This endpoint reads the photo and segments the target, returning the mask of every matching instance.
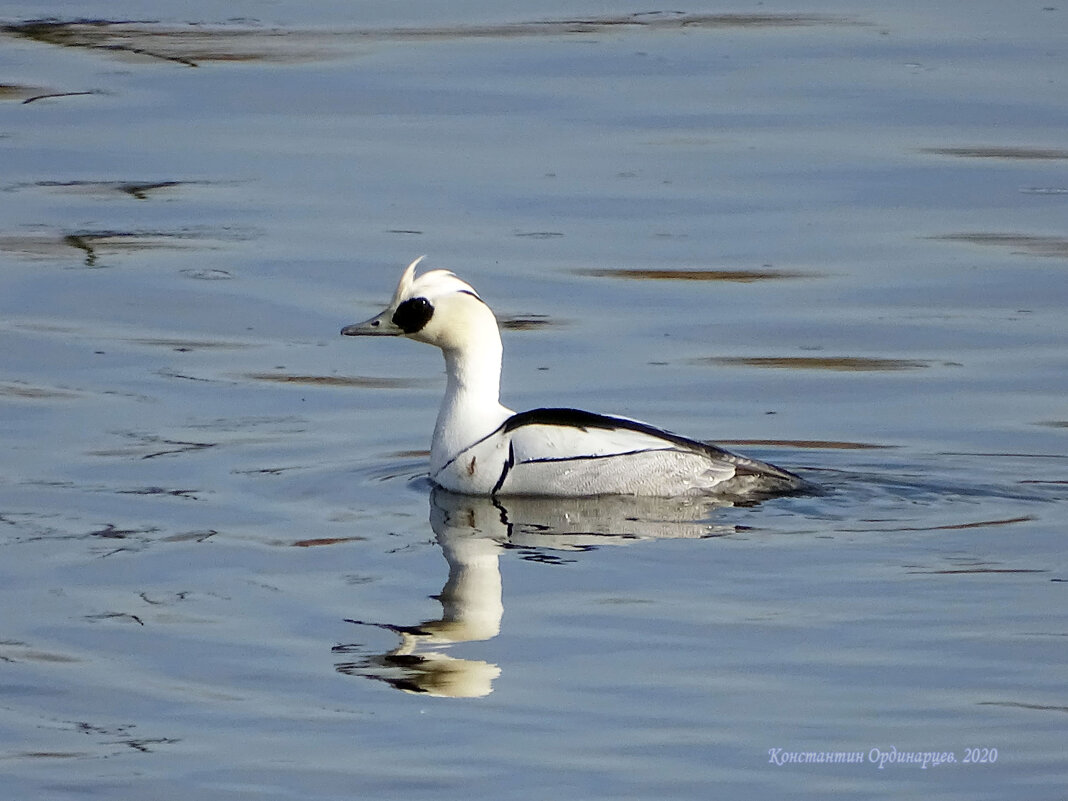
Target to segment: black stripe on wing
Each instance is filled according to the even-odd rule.
[[[659,438],[675,446],[714,456],[731,457],[733,454],[711,445],[689,439],[643,422],[570,408],[540,408],[514,414],[506,420],[500,429],[506,433],[527,425],[544,425],[575,428],[582,430],[596,429],[609,430],[628,430]]]
[[[601,460],[621,457],[632,456],[645,453],[654,453],[669,449],[643,449],[639,450],[626,451],[602,454],[581,455],[560,457],[542,457],[525,459],[520,464],[554,463]]]

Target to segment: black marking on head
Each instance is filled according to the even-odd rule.
[[[417,297],[406,300],[399,305],[392,317],[392,322],[400,328],[406,334],[412,334],[422,329],[433,316],[434,309],[430,301],[422,297]]]

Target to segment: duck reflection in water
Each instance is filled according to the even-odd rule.
[[[497,664],[453,657],[442,650],[452,644],[490,640],[499,633],[504,609],[499,557],[505,549],[515,549],[527,560],[547,562],[561,561],[558,553],[584,551],[603,545],[623,544],[645,539],[714,537],[734,533],[734,527],[709,523],[715,508],[732,504],[712,498],[673,499],[621,496],[574,499],[520,497],[497,499],[460,495],[436,488],[430,493],[430,522],[449,567],[448,579],[437,599],[442,605],[442,616],[413,626],[355,620],[348,622],[387,629],[400,636],[400,643],[389,652],[335,665],[339,672],[380,680],[402,691],[446,697],[478,697],[488,695],[501,671]],[[336,654],[363,650],[362,646],[335,646]]]

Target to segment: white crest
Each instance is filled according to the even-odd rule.
[[[405,299],[410,296],[411,291],[414,280],[416,267],[426,256],[424,255],[417,258],[409,264],[402,274],[391,303],[391,307],[395,308]]]

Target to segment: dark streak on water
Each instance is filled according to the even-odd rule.
[[[929,367],[930,363],[920,360],[843,356],[833,357],[709,357],[689,360],[694,364],[741,366],[777,369],[851,371],[863,372],[870,371],[898,371],[919,369]]]
[[[577,270],[576,274],[597,277],[617,278],[630,280],[677,281],[718,281],[748,283],[757,281],[814,278],[822,277],[817,274],[766,268],[755,270],[699,269],[678,270],[674,269],[613,269]]]
[[[751,439],[723,439],[718,442],[725,445],[753,445],[771,447],[782,447],[808,449],[855,450],[861,450],[884,449],[898,447],[893,445],[843,441],[813,440],[773,440]]]
[[[205,62],[277,61],[285,63],[329,58],[339,50],[350,50],[367,41],[443,41],[471,39],[506,39],[597,34],[622,29],[657,31],[682,31],[688,29],[754,29],[857,24],[849,20],[832,16],[796,14],[690,14],[679,12],[651,12],[627,15],[480,25],[376,28],[345,30],[299,30],[255,27],[190,25],[176,26],[149,21],[93,20],[35,20],[8,24],[0,28],[5,33],[63,47],[87,48],[109,54],[146,57],[193,67]]]
[[[946,234],[933,238],[947,241],[1012,248],[1015,252],[1036,256],[1058,258],[1068,258],[1068,238],[1057,236],[999,232],[975,232]]]
[[[35,96],[39,96],[45,91],[40,88],[16,84],[1,83],[0,86],[0,101],[11,100],[15,100],[24,101]]]
[[[175,180],[157,181],[125,181],[121,180],[103,181],[73,180],[75,181],[42,181],[26,184],[17,184],[6,188],[7,192],[33,188],[52,189],[76,193],[97,194],[117,193],[130,196],[140,200],[146,200],[168,190],[200,185],[211,185],[213,182],[201,181],[179,181]]]
[[[358,387],[376,389],[390,389],[407,388],[427,385],[429,381],[413,378],[398,378],[355,376],[330,376],[298,375],[278,372],[280,373],[251,373],[243,376],[252,380],[275,383],[338,387]]]
[[[250,233],[231,229],[187,229],[172,231],[81,230],[58,234],[11,234],[0,237],[0,249],[26,259],[66,261],[71,250],[83,252],[83,267],[96,268],[109,266],[101,260],[109,254],[133,250],[168,249],[199,249],[206,246],[222,247],[225,243],[247,239]]]
[[[524,315],[510,315],[502,317],[498,317],[498,323],[502,329],[512,331],[528,331],[560,326],[561,322],[551,319],[548,315],[540,314],[526,314]]]
[[[965,158],[1011,159],[1018,160],[1053,160],[1068,159],[1068,150],[1052,148],[1035,148],[992,146],[975,146],[973,147],[942,147],[922,148],[919,152],[937,155],[944,155]]]

